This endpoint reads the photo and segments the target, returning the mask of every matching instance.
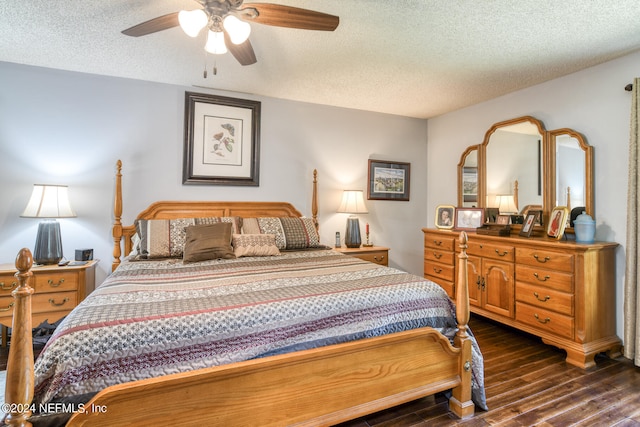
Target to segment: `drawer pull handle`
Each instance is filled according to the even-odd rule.
[[[495,249],[495,251],[498,255],[502,257],[507,255],[509,252],[510,251],[505,251],[502,253],[500,253],[498,249]]]
[[[440,246],[442,245],[442,241],[439,241],[435,240],[433,241],[436,246]]]
[[[434,251],[433,254],[436,259],[440,259],[442,256],[442,254],[440,254]]]
[[[434,272],[438,274],[442,272],[442,269],[441,269],[434,267],[433,268]]]
[[[385,258],[383,254],[382,257],[381,255],[379,260],[378,257],[379,256],[375,256],[372,258],[378,262],[382,262],[384,259]]]
[[[547,316],[544,320],[540,320],[540,319],[537,313],[535,313],[534,316],[537,320],[539,322],[543,324],[545,324],[551,321],[552,320],[548,317]]]
[[[551,297],[548,295],[547,295],[542,299],[540,298],[538,293],[536,292],[534,292],[534,295],[538,301],[544,302],[548,301]]]
[[[549,275],[545,275],[544,278],[541,279],[538,274],[539,273],[535,272],[533,274],[539,281],[544,282],[545,282],[550,279],[550,277]]]
[[[550,257],[548,256],[546,256],[541,260],[537,254],[534,254],[533,256],[537,261],[541,263],[545,263],[550,260]]]
[[[51,279],[48,280],[48,284],[52,287],[57,287],[63,284],[65,280],[64,278],[61,278],[57,283],[55,282]]]
[[[14,305],[14,302],[11,302],[6,308],[2,308],[1,307],[0,312],[6,312],[11,310]]]
[[[52,298],[51,298],[48,300],[51,305],[56,306],[62,306],[68,302],[69,300],[68,296],[67,298],[66,296],[61,303],[56,303],[54,299]]]
[[[0,288],[3,290],[12,290],[17,284],[17,282],[13,281],[15,282],[11,282],[11,284],[7,286],[5,283],[6,282],[0,282]]]

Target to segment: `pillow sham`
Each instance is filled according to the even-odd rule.
[[[187,263],[217,259],[230,259],[235,257],[231,244],[232,238],[232,225],[229,223],[216,223],[214,224],[186,226],[185,235],[185,240],[183,262]]]
[[[259,217],[255,218],[243,218],[242,234],[273,234],[275,237],[276,245],[280,250],[301,249],[321,247],[318,234],[311,218],[275,217]]]
[[[242,219],[238,217],[203,217],[199,218],[186,218],[139,220],[136,221],[136,230],[139,237],[139,246],[137,257],[141,259],[150,259],[178,257],[182,257],[185,244],[186,233],[185,229],[190,226],[223,223],[230,223],[232,228],[232,233],[240,233],[242,226]]]
[[[232,245],[234,253],[236,257],[259,256],[273,256],[280,255],[280,251],[276,245],[275,239],[275,235],[271,234],[233,234],[232,239]]]

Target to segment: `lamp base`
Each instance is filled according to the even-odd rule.
[[[349,248],[359,248],[361,245],[361,238],[359,221],[357,217],[352,216],[347,219],[347,224],[345,236],[345,245]]]
[[[59,223],[55,220],[45,220],[39,224],[38,229],[34,253],[34,260],[36,264],[46,265],[53,264],[57,264],[63,257],[60,229]]]

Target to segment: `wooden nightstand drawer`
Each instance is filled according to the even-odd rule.
[[[11,295],[11,293],[18,285],[17,280],[13,274],[0,274],[0,296]]]
[[[78,289],[78,273],[73,271],[45,272],[38,272],[36,269],[34,276],[33,284],[32,285],[36,293],[53,292],[72,291]]]
[[[359,248],[350,248],[342,247],[334,248],[334,250],[342,253],[346,255],[352,256],[366,261],[378,264],[384,266],[388,266],[388,252],[389,248],[385,247],[375,246],[366,247],[364,246]]]
[[[69,311],[77,305],[77,292],[56,292],[58,293],[40,294],[34,294],[32,300],[32,313],[40,313],[60,311]]]

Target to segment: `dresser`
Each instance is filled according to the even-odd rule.
[[[540,337],[545,342],[567,351],[566,362],[586,369],[595,365],[594,356],[603,351],[614,357],[620,354],[621,343],[616,334],[615,275],[615,255],[616,243],[602,242],[583,244],[540,237],[527,238],[513,235],[508,237],[480,235],[470,231],[468,245],[468,276],[470,308],[472,312]],[[451,297],[455,297],[457,276],[456,271],[460,249],[458,242],[459,232],[424,228],[424,277],[442,285]]]
[[[34,266],[31,270],[33,274],[29,284],[34,290],[32,297],[32,315],[34,327],[45,321],[53,324],[65,316],[81,301],[86,297],[87,290],[92,291],[95,287],[95,270],[98,260],[92,260],[83,265],[72,265],[61,267],[56,265],[50,266]],[[14,299],[11,293],[18,285],[17,280],[14,275],[16,271],[14,264],[0,264],[0,323],[3,327],[3,338],[5,338],[4,327],[11,327],[12,323]]]
[[[367,247],[363,246],[358,248],[336,247],[335,246],[334,250],[345,254],[359,258],[363,260],[375,263],[384,266],[388,266],[388,255],[389,247],[371,246]]]

